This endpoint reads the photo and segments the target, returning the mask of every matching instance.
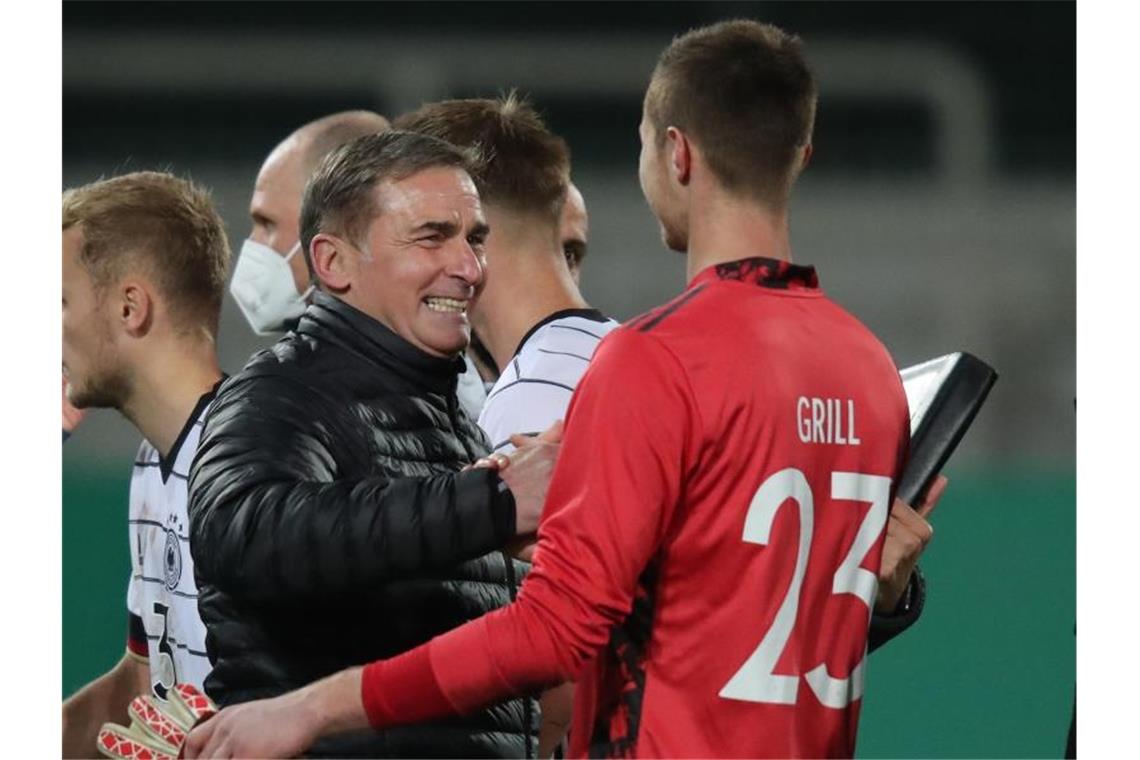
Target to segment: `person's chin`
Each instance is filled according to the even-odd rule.
[[[440,356],[453,357],[458,355],[468,347],[470,340],[470,329],[466,326],[461,329],[442,331],[434,331],[429,340],[425,341],[425,345],[430,349],[433,354]]]
[[[81,386],[77,386],[69,381],[69,388],[67,394],[67,399],[69,404],[76,409],[85,410],[97,405],[96,403],[99,399],[84,391]]]
[[[687,253],[687,240],[685,236],[670,228],[663,224],[661,226],[661,235],[663,243],[668,249],[678,253]]]

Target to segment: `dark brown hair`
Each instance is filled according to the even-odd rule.
[[[452,100],[426,104],[392,122],[395,127],[430,135],[458,145],[478,149],[485,159],[480,170],[473,177],[484,203],[500,205],[519,211],[536,213],[557,224],[565,198],[569,180],[570,152],[564,140],[551,132],[531,105],[513,92],[499,99]]]
[[[645,97],[645,112],[660,147],[670,126],[680,129],[697,144],[715,176],[729,190],[778,206],[785,205],[799,167],[796,160],[798,150],[810,142],[815,113],[817,91],[814,78],[804,59],[800,39],[772,25],[736,19],[697,29],[676,38],[660,57]]]
[[[98,293],[133,270],[149,273],[178,322],[175,327],[188,330],[203,326],[216,336],[230,253],[223,223],[214,207],[207,189],[164,172],[136,172],[66,190],[62,200],[62,230],[80,226],[83,240],[79,258],[91,276]]]
[[[466,151],[434,137],[401,130],[387,131],[358,138],[336,148],[326,155],[312,175],[303,194],[300,219],[301,241],[306,261],[312,274],[310,246],[313,238],[320,233],[335,234],[360,247],[370,225],[380,211],[377,207],[375,190],[382,181],[399,181],[426,169],[436,167],[456,167],[473,175],[478,169],[480,158],[474,151]]]

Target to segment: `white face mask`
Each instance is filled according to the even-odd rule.
[[[305,300],[313,290],[312,285],[302,294],[297,294],[289,260],[300,251],[300,241],[284,257],[267,245],[248,239],[243,244],[230,285],[230,292],[254,332],[261,335],[285,332],[287,323],[298,318],[306,307]]]

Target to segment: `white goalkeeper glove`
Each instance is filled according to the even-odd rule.
[[[148,694],[137,697],[130,703],[128,710],[131,720],[129,728],[108,722],[103,725],[97,737],[97,748],[104,756],[120,760],[177,760],[190,728],[215,714],[217,709],[213,702],[195,687],[189,684],[176,684],[170,691],[168,700],[165,704]]]

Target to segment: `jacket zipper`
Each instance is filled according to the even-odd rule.
[[[536,750],[533,746],[533,738],[531,730],[532,714],[532,697],[523,695],[524,717],[523,734],[524,738],[525,756],[528,760],[532,760],[536,755]],[[456,395],[448,393],[446,398],[449,420],[453,432],[460,441],[470,462],[474,462],[476,458],[473,453],[468,447],[466,439],[458,429],[457,408],[459,402]],[[511,556],[505,551],[501,552],[505,564],[510,602],[514,603],[517,596],[517,581]]]
[[[468,446],[467,441],[458,428],[458,417],[457,413],[458,405],[458,401],[457,396],[453,393],[449,393],[445,395],[449,421],[452,431],[459,440],[463,448],[469,463],[473,463],[477,458],[474,453]]]

